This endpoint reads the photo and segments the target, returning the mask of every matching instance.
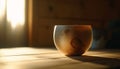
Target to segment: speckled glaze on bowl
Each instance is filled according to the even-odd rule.
[[[54,43],[57,49],[61,52],[67,56],[77,55],[81,55],[87,51],[90,47],[93,39],[92,29],[91,25],[55,25],[54,28],[53,37]]]

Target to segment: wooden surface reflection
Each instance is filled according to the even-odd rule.
[[[119,69],[120,67],[120,50],[102,50],[90,51],[86,52],[83,56],[74,56],[70,57],[64,56],[65,55],[59,53],[56,49],[46,49],[30,48],[10,48],[6,49],[0,49],[0,69],[115,69],[115,68]]]

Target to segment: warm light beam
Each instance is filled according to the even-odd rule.
[[[11,24],[12,28],[16,28],[16,26],[23,26],[25,22],[25,0],[7,0],[7,21]]]
[[[6,0],[0,0],[0,20],[4,17],[5,11],[5,4]]]

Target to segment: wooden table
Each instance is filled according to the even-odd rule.
[[[21,47],[23,48],[12,48],[0,49],[0,69],[120,69],[120,50],[106,50],[108,49],[102,50],[90,51],[86,52],[83,56],[75,56],[69,57],[65,56],[59,52],[55,49],[39,48]]]

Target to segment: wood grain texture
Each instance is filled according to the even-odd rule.
[[[74,56],[68,57],[63,55],[55,49],[35,48],[21,47],[23,48],[8,48],[0,49],[0,69],[117,69],[115,68],[119,69],[120,67],[120,50],[102,50],[90,51],[86,52],[83,56]]]
[[[32,13],[30,14],[34,15],[32,17],[32,30],[30,38],[31,38],[30,43],[31,46],[36,46],[51,47],[49,46],[53,45],[52,37],[52,33],[54,25],[59,24],[63,25],[64,24],[91,24],[94,28],[98,28],[104,30],[102,29],[107,28],[107,24],[109,20],[120,17],[119,16],[119,0],[115,0],[115,8],[113,9],[112,10],[109,6],[109,2],[106,0],[97,0],[99,1],[93,0],[33,0],[32,4],[33,2],[32,8],[33,6]]]

